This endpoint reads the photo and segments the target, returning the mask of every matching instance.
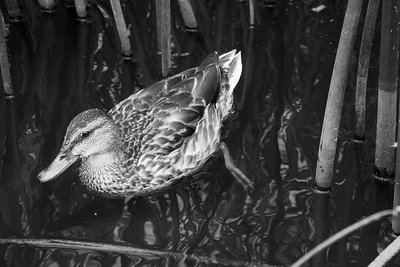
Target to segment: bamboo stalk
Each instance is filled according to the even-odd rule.
[[[156,79],[153,74],[154,72],[152,66],[149,61],[149,54],[151,53],[149,47],[145,41],[151,38],[147,38],[146,31],[139,27],[144,18],[140,17],[138,10],[140,6],[139,2],[135,1],[127,4],[126,9],[127,7],[127,12],[128,20],[132,28],[132,43],[133,41],[137,50],[137,55],[135,55],[135,59],[138,63],[138,67],[140,70],[141,76],[140,82],[148,85],[154,83]]]
[[[114,18],[116,25],[121,44],[122,52],[125,56],[131,56],[132,54],[132,50],[131,45],[129,39],[130,32],[127,28],[126,23],[124,19],[122,10],[121,5],[119,0],[112,0],[110,1],[113,12]]]
[[[2,77],[4,92],[8,95],[13,95],[14,93],[11,77],[10,70],[10,64],[9,62],[7,49],[6,42],[7,33],[6,31],[6,27],[3,15],[0,9],[0,66]]]
[[[198,26],[197,22],[190,0],[178,0],[179,7],[185,24],[186,30],[190,32],[197,32],[198,30]]]
[[[240,101],[238,105],[238,110],[243,110],[248,92],[250,89],[252,78],[255,54],[254,51],[254,42],[256,21],[255,18],[255,9],[259,7],[254,5],[254,0],[249,0],[249,28],[247,32],[247,36],[246,53],[244,72],[243,79],[243,89],[241,93]]]
[[[322,130],[317,163],[315,181],[317,186],[322,189],[328,189],[331,187],[336,149],[338,135],[340,124],[341,113],[343,105],[344,94],[348,75],[349,60],[357,30],[358,23],[362,5],[362,1],[358,0],[349,0],[347,7],[341,34],[336,57],[330,85]]]
[[[329,208],[328,210],[329,204],[329,198],[330,200],[329,194],[324,194],[315,190],[314,189],[313,196],[313,215],[315,231],[314,244],[320,244],[329,237],[329,233]],[[321,267],[326,266],[326,249],[322,249],[320,252],[313,257],[311,266]]]
[[[376,19],[380,4],[380,0],[369,0],[362,37],[360,50],[359,55],[357,77],[356,91],[355,104],[356,120],[355,125],[355,137],[359,140],[363,140],[365,136],[365,119],[366,97],[366,92],[368,75],[370,55],[375,28]]]
[[[400,151],[399,147],[396,151],[396,157],[395,172],[394,191],[393,202],[393,206],[396,207],[400,205]],[[396,214],[392,219],[392,229],[395,234],[399,235],[400,233],[400,215]],[[397,123],[397,142],[399,142],[400,140],[400,118],[398,118]],[[398,103],[398,114],[400,114],[400,103]]]
[[[39,4],[43,10],[48,11],[53,10],[55,8],[56,4],[54,0],[38,0]]]
[[[376,137],[375,160],[375,173],[379,179],[387,179],[392,177],[394,173],[395,148],[394,147],[396,128],[397,95],[398,75],[399,41],[399,15],[397,9],[399,8],[398,1],[392,0],[384,0],[382,4],[381,42],[380,52],[379,73],[378,104],[377,126]]]
[[[168,75],[171,64],[171,29],[170,6],[170,0],[156,0],[156,9],[157,29],[157,33],[158,47],[161,52],[161,58],[162,76],[165,77]]]
[[[77,15],[80,19],[86,18],[87,14],[87,10],[88,2],[87,0],[74,0],[75,7]]]

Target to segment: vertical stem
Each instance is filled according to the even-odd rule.
[[[343,105],[344,94],[346,86],[348,73],[349,61],[356,33],[362,5],[362,0],[349,0],[347,7],[341,34],[331,80],[323,124],[318,156],[315,181],[318,187],[327,189],[331,187],[336,149],[338,133],[340,124],[341,113]]]
[[[121,5],[119,0],[112,0],[110,1],[113,12],[114,18],[116,25],[121,44],[122,52],[124,55],[128,56],[132,55],[132,50],[129,39],[129,34],[130,36],[129,30],[128,30],[124,19],[122,10]]]
[[[87,7],[88,3],[87,0],[74,0],[75,7],[77,15],[80,18],[85,18],[87,15]]]
[[[198,26],[197,22],[190,0],[178,0],[179,7],[185,24],[187,30],[191,32],[197,32],[198,30]]]
[[[254,0],[249,0],[249,26],[247,36],[247,42],[245,47],[246,49],[246,55],[244,67],[243,83],[240,101],[238,105],[238,110],[243,110],[248,92],[250,88],[253,75],[254,58],[255,58],[254,52],[254,48],[255,26],[255,11]]]
[[[42,9],[47,10],[51,10],[55,8],[56,4],[54,0],[38,0],[39,4],[40,5]]]
[[[395,174],[394,191],[393,207],[396,207],[400,205],[400,149],[398,148],[397,147],[396,154]],[[400,234],[400,216],[397,212],[392,218],[392,229],[395,234]],[[400,119],[398,116],[397,125],[397,142],[399,142],[400,140]],[[400,114],[400,103],[398,103],[398,107],[397,114]]]
[[[171,64],[171,42],[170,38],[171,34],[171,29],[170,6],[170,0],[156,0],[156,10],[157,28],[157,32],[158,46],[161,53],[161,58],[162,74],[164,78],[168,75]]]
[[[328,222],[329,222],[328,216],[329,212],[329,194],[322,194],[317,191],[313,193],[313,216],[315,227],[315,237],[314,241],[315,245],[319,244],[325,240],[326,240],[329,235],[329,226]],[[326,249],[313,256],[312,262],[312,266],[319,267],[326,266]]]
[[[375,160],[376,174],[383,178],[388,178],[394,174],[394,164],[395,150],[393,146],[395,141],[396,123],[397,97],[398,72],[399,44],[399,26],[398,1],[392,0],[386,0],[382,2],[381,43],[379,69],[378,107],[376,141]]]
[[[364,139],[365,131],[365,119],[366,97],[366,93],[368,74],[370,55],[372,44],[375,28],[375,24],[377,15],[379,8],[380,0],[369,0],[363,31],[359,56],[357,76],[356,92],[355,105],[356,119],[355,126],[355,134],[356,138],[360,139]]]
[[[2,77],[3,82],[4,92],[9,95],[13,95],[14,91],[12,85],[11,77],[10,72],[10,65],[8,57],[7,47],[6,44],[6,26],[5,24],[3,15],[1,11],[0,12],[0,66]]]

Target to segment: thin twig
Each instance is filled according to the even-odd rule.
[[[113,12],[114,18],[116,25],[121,44],[122,52],[124,55],[128,56],[132,55],[132,50],[131,45],[129,39],[130,32],[126,25],[126,23],[123,14],[121,4],[119,0],[112,0],[110,1]]]
[[[327,239],[323,242],[319,244],[298,260],[290,267],[299,267],[313,257],[318,253],[331,245],[342,238],[351,233],[373,222],[377,221],[383,217],[390,215],[395,215],[400,212],[400,208],[398,207],[394,210],[384,210],[371,215],[347,227],[343,229],[339,232]]]
[[[92,250],[109,253],[115,253],[116,251],[121,254],[132,255],[167,257],[172,257],[181,260],[188,260],[210,264],[217,264],[227,266],[253,266],[272,267],[270,265],[254,262],[234,261],[232,260],[212,258],[204,256],[199,256],[191,254],[190,255],[183,253],[139,248],[125,245],[115,244],[111,244],[96,242],[92,242],[61,239],[48,239],[6,238],[0,238],[0,244],[8,244],[27,245],[36,247],[53,249],[54,248],[68,249],[85,250]]]
[[[379,254],[374,260],[374,261],[369,264],[368,267],[378,267],[385,266],[386,262],[387,264],[391,258],[392,258],[399,252],[400,248],[400,237],[397,237],[394,241]]]

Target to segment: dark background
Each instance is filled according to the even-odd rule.
[[[108,1],[91,1],[91,21],[83,22],[76,20],[75,10],[61,0],[54,14],[42,13],[35,1],[22,1],[23,22],[9,22],[7,45],[9,49],[15,99],[0,98],[0,237],[65,238],[104,242],[119,242],[143,248],[178,252],[236,261],[238,265],[247,262],[281,265],[292,263],[314,246],[315,226],[311,191],[327,94],[345,9],[347,1],[291,0],[255,1],[255,26],[250,28],[248,2],[228,0],[192,1],[200,31],[192,34],[186,30],[176,1],[171,1],[173,74],[197,65],[212,51],[226,52],[234,48],[242,51],[244,68],[241,79],[235,91],[239,116],[229,125],[230,133],[226,140],[237,164],[255,183],[255,191],[247,194],[226,169],[222,158],[213,158],[202,172],[192,177],[188,177],[164,192],[133,199],[128,206],[130,217],[121,217],[124,202],[100,199],[91,195],[79,184],[76,164],[51,183],[39,184],[36,175],[50,163],[60,148],[67,125],[74,116],[83,110],[94,107],[107,110],[124,98],[162,78],[159,54],[157,50],[155,11],[154,1],[121,1],[130,30],[134,55],[132,59],[123,58]],[[354,90],[360,31],[351,61],[349,78],[339,137],[333,190],[328,207],[329,215],[325,223],[331,234],[364,216],[391,206],[392,189],[390,185],[376,183],[372,178],[375,125],[377,69],[377,44],[373,46],[367,102],[367,144],[359,149],[352,141],[354,122]],[[145,255],[129,256],[119,253],[103,253],[87,250],[59,249],[48,250],[25,246],[1,245],[0,250],[0,266],[110,266],[207,265],[201,262]],[[382,230],[391,222],[387,219],[354,233],[328,250],[328,263],[332,266],[363,266],[369,263],[386,243]],[[312,10],[322,4],[327,6],[320,13]]]

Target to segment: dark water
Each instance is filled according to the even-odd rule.
[[[74,10],[61,3],[55,14],[42,14],[32,1],[24,1],[24,22],[10,22],[8,42],[16,99],[0,99],[0,237],[51,238],[117,243],[159,251],[170,251],[215,259],[214,265],[240,265],[244,263],[280,265],[290,264],[313,247],[321,229],[326,228],[331,234],[364,216],[391,206],[392,189],[371,179],[373,152],[372,141],[360,149],[352,142],[354,89],[357,49],[354,52],[338,144],[334,185],[329,202],[325,207],[314,197],[310,188],[314,174],[322,122],[331,73],[346,1],[332,1],[322,12],[312,12],[320,1],[256,1],[256,27],[248,27],[248,2],[222,1],[195,1],[194,8],[200,22],[201,34],[185,32],[176,2],[172,2],[173,34],[173,73],[195,66],[209,53],[216,50],[225,52],[235,48],[242,51],[244,66],[242,77],[236,91],[238,116],[232,124],[226,141],[238,165],[255,183],[255,191],[249,194],[237,183],[226,169],[222,158],[214,158],[201,173],[183,180],[170,189],[160,193],[133,199],[127,207],[130,216],[123,215],[123,202],[95,198],[79,185],[75,165],[57,179],[41,185],[36,179],[37,173],[49,164],[60,148],[67,125],[74,116],[83,110],[94,107],[107,110],[124,98],[161,78],[160,57],[157,53],[154,1],[134,1],[124,2],[132,33],[131,38],[134,49],[134,60],[123,60],[109,6],[101,1],[93,2],[91,22],[76,21]],[[164,254],[101,252],[89,249],[51,248],[17,245],[0,245],[0,266],[197,266],[212,265],[206,258],[186,259]],[[386,219],[351,235],[328,250],[327,257],[329,266],[363,266],[369,263],[386,244],[382,230],[391,222]],[[367,138],[374,141],[376,89],[368,92]],[[316,222],[315,215],[318,209],[327,211],[325,220]],[[376,86],[376,67],[372,66],[370,87]]]

